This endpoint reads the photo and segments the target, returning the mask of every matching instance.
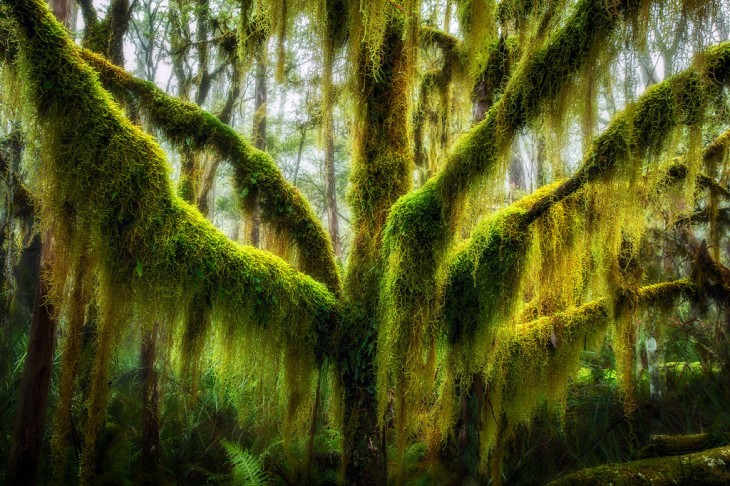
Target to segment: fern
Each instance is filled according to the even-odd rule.
[[[271,476],[269,472],[264,469],[262,459],[249,451],[244,449],[238,444],[227,441],[220,441],[228,455],[232,468],[232,483],[237,486],[255,486],[271,484]]]

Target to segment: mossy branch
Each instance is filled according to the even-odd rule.
[[[697,452],[720,446],[728,445],[729,434],[706,433],[683,435],[651,435],[649,444],[641,449],[638,453],[639,458],[645,459],[645,458],[687,454],[688,453]]]
[[[580,169],[569,179],[548,186],[500,211],[479,225],[468,242],[453,257],[448,272],[444,311],[446,330],[453,338],[463,332],[470,334],[479,326],[487,326],[510,313],[512,303],[516,297],[530,239],[529,226],[556,205],[591,182],[621,176],[620,171],[629,160],[642,160],[648,154],[658,152],[673,128],[679,125],[696,123],[702,113],[705,98],[728,79],[716,77],[711,71],[700,73],[693,67],[684,72],[653,86],[634,104],[615,116],[610,124],[591,146]],[[730,42],[708,49],[706,56],[713,56],[711,64],[716,70],[730,64]],[[722,136],[705,149],[705,159],[712,157],[719,150],[718,143],[726,138]]]
[[[718,485],[730,483],[730,447],[727,446],[686,455],[647,459],[631,462],[605,465],[580,471],[566,476],[549,484],[556,486],[565,485],[574,486],[604,484],[624,485],[635,484],[650,484],[658,486],[682,484],[697,484]]]
[[[598,330],[603,329],[601,322],[605,325],[610,317],[628,310],[672,303],[682,296],[694,298],[698,290],[697,284],[688,278],[673,281],[663,282],[642,287],[629,298],[623,297],[614,301],[604,298],[599,298],[570,310],[539,318],[519,326],[513,330],[506,330],[507,334],[513,335],[514,342],[541,342],[544,349],[556,349],[561,346],[584,342],[587,334],[595,334]],[[498,349],[501,345],[507,347],[513,346],[506,340],[504,344],[497,344]]]
[[[442,170],[420,189],[400,198],[392,207],[385,228],[383,243],[383,260],[386,264],[380,299],[383,317],[379,332],[379,400],[384,402],[389,384],[388,376],[395,376],[397,393],[409,394],[406,377],[416,373],[422,344],[432,339],[437,302],[437,275],[453,237],[464,197],[475,182],[496,173],[502,155],[509,147],[517,131],[538,114],[546,103],[562,92],[567,83],[589,60],[592,52],[606,41],[622,17],[640,5],[641,1],[600,2],[580,0],[564,26],[550,37],[545,46],[525,58],[515,70],[500,99],[491,108],[484,119],[456,143]]]
[[[696,68],[690,68],[652,87],[636,102],[614,117],[608,127],[592,144],[579,170],[553,191],[533,203],[525,216],[525,224],[531,223],[559,202],[587,184],[601,178],[611,177],[619,167],[620,163],[632,158],[640,160],[649,152],[657,152],[664,143],[672,128],[681,124],[688,125],[696,124],[702,115],[709,92],[715,91],[730,80],[726,77],[717,76],[716,72],[730,67],[730,43],[723,43],[708,49],[705,55],[711,60],[706,71],[698,72]],[[703,158],[707,163],[724,151],[730,137],[726,131],[704,149]],[[678,165],[670,175],[675,178],[688,176],[686,162],[682,170]],[[703,177],[701,183],[710,184],[709,178]]]
[[[454,51],[460,47],[461,41],[454,36],[441,30],[425,26],[421,28],[420,35],[420,39],[423,44],[427,46],[438,46],[443,52],[444,56],[448,56],[453,55]]]
[[[152,123],[156,126],[172,141],[179,144],[187,144],[199,149],[210,148],[233,166],[238,190],[244,200],[250,194],[259,193],[262,220],[296,244],[301,270],[324,283],[335,293],[340,292],[340,276],[329,236],[307,202],[298,190],[285,180],[269,155],[256,149],[231,127],[221,122],[219,118],[194,104],[180,100],[162,91],[152,83],[135,78],[124,70],[113,65],[104,58],[84,49],[81,53],[82,58],[98,72],[102,83],[114,91],[126,91],[136,96]]]
[[[288,263],[266,252],[233,243],[194,208],[181,200],[172,189],[164,153],[153,139],[127,120],[108,92],[103,89],[93,69],[81,59],[81,52],[41,0],[2,0],[18,29],[20,44],[19,68],[28,100],[35,106],[43,163],[40,168],[42,187],[38,195],[42,226],[53,231],[57,253],[51,277],[57,299],[72,272],[68,269],[84,255],[90,258],[88,273],[97,278],[96,301],[99,305],[98,339],[88,402],[89,412],[81,461],[82,483],[92,483],[96,433],[102,425],[108,394],[108,371],[114,351],[112,346],[133,314],[142,319],[159,319],[173,329],[187,302],[201,302],[213,315],[212,325],[201,329],[197,323],[183,323],[181,348],[198,353],[184,358],[192,363],[199,362],[204,348],[196,343],[200,340],[218,341],[221,348],[237,353],[236,360],[242,363],[241,352],[258,365],[285,360],[285,377],[302,377],[315,369],[315,362],[333,350],[328,339],[339,318],[339,306],[335,296],[322,284],[294,270]],[[303,397],[309,387],[309,380],[300,379],[288,389]]]
[[[696,291],[696,285],[687,279],[661,283],[641,288],[629,298],[619,298],[614,301],[604,298],[597,299],[577,307],[523,324],[495,329],[485,337],[477,337],[451,346],[452,360],[479,347],[482,358],[469,357],[469,363],[482,361],[481,365],[456,369],[454,381],[467,388],[476,373],[481,374],[484,381],[489,384],[489,402],[484,404],[482,412],[486,418],[481,429],[482,454],[485,460],[489,453],[505,432],[504,423],[508,430],[529,422],[540,404],[547,400],[560,402],[564,400],[568,379],[578,368],[582,351],[588,346],[593,346],[606,331],[613,317],[628,310],[672,303],[682,296],[693,297]],[[455,396],[447,396],[443,400],[455,400]]]
[[[404,279],[403,288],[429,288],[434,287],[421,281],[432,279],[448,245],[461,201],[472,183],[484,176],[495,172],[500,153],[507,149],[516,131],[537,114],[544,103],[554,97],[585,62],[593,49],[608,37],[621,15],[637,5],[636,1],[620,2],[612,9],[602,2],[580,1],[566,25],[551,38],[546,47],[529,56],[517,69],[500,100],[491,108],[486,118],[458,141],[444,168],[421,189],[401,198],[392,208],[386,228],[384,249],[393,261],[388,271],[392,278]],[[415,303],[430,296],[413,295],[404,299]]]

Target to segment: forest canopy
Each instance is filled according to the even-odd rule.
[[[169,483],[300,484],[723,484],[730,482],[730,273],[729,269],[730,3],[724,0],[109,0],[0,0],[0,404],[1,482],[8,484],[165,484]]]

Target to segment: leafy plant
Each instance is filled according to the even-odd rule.
[[[244,449],[239,445],[235,443],[227,441],[220,441],[229,457],[229,461],[232,466],[232,483],[238,486],[252,486],[267,485],[272,483],[272,479],[270,473],[265,470],[261,457],[253,454],[248,450]]]

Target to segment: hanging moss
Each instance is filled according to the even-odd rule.
[[[594,48],[606,39],[618,21],[621,13],[630,12],[639,2],[622,2],[613,9],[601,2],[580,1],[563,28],[550,37],[545,47],[527,58],[516,70],[499,101],[491,109],[485,119],[457,142],[442,171],[422,188],[400,199],[390,212],[385,230],[383,248],[386,268],[381,295],[381,306],[386,309],[379,333],[379,342],[408,342],[412,353],[395,356],[386,352],[380,352],[379,367],[385,377],[391,369],[405,381],[404,370],[414,370],[420,357],[418,344],[427,341],[436,306],[438,273],[458,218],[461,201],[471,185],[486,176],[497,172],[500,156],[509,146],[516,131],[537,114],[545,101],[555,97],[569,78],[586,62]],[[408,394],[409,390],[405,385],[397,392]],[[388,385],[378,385],[382,391]]]
[[[497,100],[508,81],[515,65],[519,59],[520,53],[520,47],[516,37],[512,36],[507,37],[501,36],[490,44],[486,50],[486,56],[481,60],[477,60],[475,83],[472,91],[474,98],[474,103],[481,104],[490,107]]]
[[[116,91],[123,90],[133,93],[138,97],[140,105],[155,126],[159,127],[171,141],[200,149],[211,148],[234,166],[237,189],[245,203],[254,193],[258,193],[262,219],[286,240],[291,240],[296,247],[301,269],[326,284],[332,291],[339,292],[340,280],[329,236],[314,214],[310,206],[298,191],[285,180],[269,155],[254,148],[233,129],[196,105],[178,100],[164,93],[152,83],[136,79],[124,71],[111,65],[102,58],[88,52],[82,52],[83,59],[100,72],[101,81]]]
[[[450,143],[450,133],[451,123],[450,114],[453,110],[453,103],[452,89],[455,78],[462,77],[466,62],[461,43],[454,37],[444,32],[430,28],[422,28],[420,34],[421,42],[424,47],[432,46],[439,48],[443,60],[441,67],[428,71],[422,75],[418,92],[418,101],[414,112],[413,127],[414,149],[414,161],[416,166],[422,170],[422,174],[428,178],[435,174],[438,168],[438,162],[442,157]],[[426,150],[424,146],[425,138],[424,128],[430,125],[430,150]]]
[[[101,87],[93,71],[81,59],[79,51],[42,2],[34,0],[5,2],[19,27],[21,52],[20,65],[28,98],[34,102],[45,164],[41,168],[42,189],[39,194],[42,227],[53,230],[61,257],[50,276],[56,299],[71,274],[68,262],[77,261],[81,253],[97,256],[89,271],[98,278],[95,300],[99,306],[96,353],[92,373],[81,475],[82,483],[92,483],[96,436],[103,421],[107,401],[109,362],[114,352],[113,343],[126,328],[132,315],[144,317],[178,314],[181,302],[190,301],[193,293],[206,296],[203,304],[215,309],[212,330],[231,322],[236,334],[245,335],[265,329],[268,341],[281,344],[286,362],[311,363],[296,372],[304,373],[332,347],[327,340],[339,313],[335,298],[323,285],[295,271],[283,261],[267,253],[231,242],[199,213],[176,196],[170,184],[169,170],[158,144],[125,119],[121,111]],[[263,177],[276,181],[277,173],[265,170],[272,162],[249,149],[225,131],[228,150],[238,149],[253,158]],[[171,119],[197,113],[200,121],[219,128],[213,117],[178,103],[164,104]],[[197,354],[205,348],[194,344],[200,332],[191,327],[182,342]],[[250,341],[248,347],[237,352],[257,352],[257,341]],[[193,133],[202,144],[205,128]],[[195,355],[185,357],[193,363],[200,361]],[[286,215],[286,208],[273,208]],[[96,64],[106,63],[94,57]]]
[[[403,251],[386,246],[389,268],[409,267],[406,272],[389,275],[384,285],[380,303],[389,311],[388,327],[381,327],[380,350],[386,356],[380,365],[395,375],[396,390],[401,387],[410,392],[410,384],[419,382],[424,352],[437,333],[434,328],[436,317],[443,315],[447,337],[452,346],[458,343],[489,343],[496,331],[495,325],[509,325],[508,316],[514,315],[531,239],[530,223],[590,181],[609,180],[613,177],[633,183],[638,166],[635,161],[660,152],[674,127],[683,124],[692,126],[700,122],[709,90],[716,90],[715,78],[692,68],[652,88],[636,104],[617,116],[590,148],[583,166],[573,178],[547,187],[496,214],[480,225],[471,238],[454,256],[446,278],[443,314],[438,309],[438,273],[433,281],[424,281],[411,265],[436,268],[441,257],[433,248],[421,246],[404,256]],[[389,220],[388,230],[399,228],[402,233],[386,235],[420,242],[437,240],[439,232],[438,195],[433,189],[439,181],[437,177],[414,195],[402,199],[395,205]],[[630,268],[638,249],[637,243],[643,222],[636,224],[637,234],[619,234],[614,229],[621,226],[606,221],[606,227],[611,226],[616,244],[601,258],[607,258],[607,276],[610,290],[634,288],[640,281],[640,276],[632,275]],[[572,220],[583,213],[579,205],[549,231],[536,234],[544,249],[566,238],[557,234],[573,231]],[[579,258],[570,270],[559,277],[569,297],[562,306],[575,301],[585,279],[582,264]],[[708,51],[717,72],[722,70],[724,49],[713,48]],[[553,256],[573,253],[574,248],[545,253],[547,265],[555,265]],[[472,361],[476,348],[470,347],[463,359]],[[617,214],[602,207],[598,214]],[[622,342],[629,342],[630,336],[624,332]],[[388,375],[381,369],[381,379],[386,380]],[[430,296],[431,309],[423,296]],[[610,186],[606,190],[616,194],[616,189]],[[414,209],[420,218],[412,217]],[[448,365],[463,367],[466,363]]]
[[[540,190],[528,198],[497,212],[480,224],[452,258],[446,279],[443,316],[445,332],[450,343],[470,340],[480,326],[487,327],[506,322],[513,313],[515,300],[521,289],[521,274],[527,260],[526,255],[531,236],[523,220],[530,203],[553,191],[560,183],[555,183]]]
[[[488,387],[489,399],[484,405],[481,435],[482,459],[484,468],[490,452],[500,440],[518,425],[529,423],[539,405],[548,400],[563,408],[569,376],[579,367],[581,353],[586,347],[593,348],[601,341],[614,315],[638,308],[673,303],[682,296],[694,297],[697,287],[693,282],[685,279],[640,288],[632,300],[619,300],[612,304],[608,299],[598,299],[553,315],[543,317],[527,323],[502,326],[487,332],[482,331],[452,345],[446,359],[451,374],[447,381],[467,386],[476,374],[481,375]],[[456,402],[455,389],[452,385],[441,390],[437,415],[443,414],[441,406]],[[447,434],[453,424],[454,416],[440,417],[441,434]]]
[[[644,156],[658,152],[675,125],[696,123],[702,112],[704,88],[698,71],[691,69],[652,88],[633,106],[618,114],[600,137],[593,143],[583,165],[571,179],[547,186],[492,216],[477,228],[469,241],[452,257],[446,280],[443,314],[446,332],[450,342],[469,342],[478,331],[509,323],[507,318],[515,313],[514,301],[519,291],[530,239],[537,236],[538,242],[572,230],[571,220],[582,215],[586,208],[578,207],[552,228],[545,227],[538,233],[531,232],[531,223],[589,182],[612,176],[633,180],[633,156],[643,160]],[[630,275],[629,267],[637,251],[634,240],[622,234],[621,245],[608,255],[617,266],[615,272],[613,263],[607,267],[611,290],[631,291],[641,279]],[[547,243],[548,252],[541,251],[549,266],[555,266],[559,256],[576,253],[576,248],[554,252]],[[560,275],[561,282],[570,282],[572,278],[582,281],[582,265],[578,264],[575,270]],[[615,228],[616,212],[602,211],[598,214],[612,214],[611,227]],[[617,174],[622,165],[625,170]]]

